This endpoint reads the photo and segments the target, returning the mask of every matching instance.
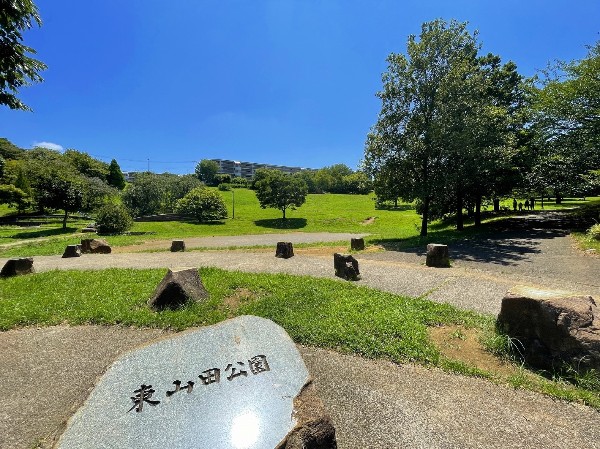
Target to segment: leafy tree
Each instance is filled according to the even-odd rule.
[[[181,214],[185,215],[192,216],[201,222],[219,220],[223,219],[227,217],[227,210],[224,202],[221,196],[217,191],[209,189],[205,187],[199,187],[192,190],[177,202],[176,211]]]
[[[0,184],[0,204],[7,204],[11,207],[16,207],[20,212],[24,210],[30,203],[30,199],[27,193],[11,184]]]
[[[247,188],[249,183],[247,179],[242,177],[236,176],[231,181],[232,186],[238,188]]]
[[[99,234],[120,234],[130,229],[133,225],[133,220],[127,209],[121,204],[108,203],[104,205],[97,211],[96,218],[96,225]]]
[[[125,188],[126,182],[123,174],[121,170],[119,165],[115,159],[112,159],[109,165],[107,179],[108,184],[122,191]]]
[[[20,101],[16,96],[20,88],[43,80],[39,73],[46,69],[46,65],[39,61],[26,55],[35,54],[35,50],[23,44],[22,32],[30,28],[35,24],[41,26],[42,22],[35,4],[30,0],[0,0],[0,105],[6,105],[12,109],[30,110],[30,108]]]
[[[8,160],[13,159],[18,159],[22,157],[25,151],[11,143],[8,139],[4,138],[0,138],[0,156]]]
[[[443,19],[423,24],[419,40],[414,35],[409,37],[407,45],[407,56],[393,53],[387,58],[388,70],[383,76],[383,90],[377,94],[382,101],[382,107],[376,124],[371,131],[365,151],[365,163],[370,173],[376,173],[383,167],[392,165],[401,171],[396,175],[406,178],[400,185],[400,196],[407,201],[419,200],[422,206],[421,235],[426,235],[431,202],[439,198],[441,192],[445,189],[447,156],[446,152],[447,136],[443,134],[444,118],[442,112],[445,107],[441,92],[451,90],[460,69],[471,66],[477,54],[478,47],[475,37],[466,30],[466,24],[453,21],[448,24]]]
[[[582,60],[558,63],[545,72],[546,77],[542,83],[542,88],[538,91],[534,107],[534,124],[533,128],[536,132],[537,158],[533,165],[532,173],[536,174],[539,186],[539,176],[546,177],[545,186],[553,190],[558,203],[564,194],[581,190],[592,172],[600,167],[600,113],[600,40],[590,47],[587,56]],[[570,177],[563,176],[562,173],[570,173]]]
[[[260,204],[261,208],[273,208],[281,210],[283,214],[283,219],[286,219],[286,210],[290,208],[294,209],[301,206],[305,202],[307,193],[307,186],[301,177],[297,176],[287,175],[277,170],[266,170],[259,181],[255,184],[257,198]]]
[[[38,180],[36,187],[38,194],[37,202],[42,208],[59,209],[64,210],[63,223],[63,229],[66,229],[68,214],[80,210],[84,202],[84,186],[80,179],[67,177],[63,173],[55,172],[51,175]]]
[[[1,179],[4,175],[4,172],[6,163],[4,158],[1,155],[0,157],[0,177]]]
[[[215,181],[215,177],[219,169],[219,164],[213,160],[203,159],[197,165],[195,169],[196,177],[207,185],[213,185]]]
[[[358,171],[345,176],[344,175],[342,179],[343,183],[343,193],[354,194],[368,194],[372,189],[372,183],[369,177],[363,172]]]
[[[88,154],[74,149],[68,149],[63,153],[62,157],[66,162],[70,164],[80,173],[89,177],[94,177],[102,179],[106,179],[108,174],[108,164],[107,164],[92,157]]]
[[[162,202],[164,189],[161,180],[160,176],[150,173],[140,173],[133,183],[127,185],[122,194],[122,199],[124,204],[134,216],[139,216],[156,214],[161,211]]]

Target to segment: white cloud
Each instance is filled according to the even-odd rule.
[[[31,148],[40,147],[61,152],[65,149],[60,145],[55,143],[49,142],[34,142]]]

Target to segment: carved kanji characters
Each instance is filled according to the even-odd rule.
[[[166,392],[166,396],[169,397],[178,392],[182,390],[187,390],[187,393],[191,393],[193,389],[194,383],[195,382],[189,381],[187,382],[187,386],[181,387],[181,383],[183,383],[179,380],[175,380],[173,383],[175,386],[175,390],[171,390]]]
[[[135,404],[127,411],[129,412],[134,409],[136,409],[136,412],[142,412],[144,402],[154,406],[160,403],[160,401],[150,399],[155,391],[152,387],[152,385],[148,385],[142,384],[140,388],[136,390],[134,390],[135,396],[130,398]]]
[[[270,368],[266,359],[266,355],[257,355],[248,360],[250,370],[254,375],[258,374],[262,372],[270,371]]]
[[[204,385],[208,385],[212,383],[218,383],[220,380],[220,369],[216,368],[212,368],[201,372],[203,373],[199,375],[199,377]]]
[[[231,374],[226,379],[230,381],[236,377],[241,376],[247,376],[247,371],[239,368],[234,367],[233,364],[229,363],[226,368],[225,370],[226,372],[230,370],[231,370]],[[242,362],[238,362],[236,363],[242,367],[244,367],[244,363]]]

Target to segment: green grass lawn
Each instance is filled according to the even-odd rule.
[[[472,227],[472,219],[465,218],[465,231],[456,234],[452,220],[430,223],[428,238],[419,238],[420,218],[410,204],[402,204],[396,209],[376,209],[373,194],[363,195],[323,194],[308,195],[306,203],[298,209],[287,211],[287,220],[282,220],[280,211],[273,209],[261,209],[254,192],[248,189],[237,189],[233,192],[221,192],[231,217],[233,209],[233,199],[235,195],[235,219],[229,218],[223,221],[207,224],[192,222],[136,222],[129,235],[111,236],[105,237],[111,245],[117,246],[138,244],[146,240],[231,235],[239,235],[288,232],[345,232],[371,234],[366,239],[367,243],[380,244],[389,249],[420,246],[430,242],[449,243],[454,239],[460,239],[486,231]],[[17,228],[13,226],[0,226],[0,245],[20,241],[31,242],[23,246],[0,248],[0,257],[9,257],[62,254],[66,245],[79,243],[81,236],[75,235],[88,221],[69,220],[68,232],[64,233],[60,228],[60,223],[58,219],[55,224],[34,228]],[[591,202],[565,198],[561,206],[546,202],[545,210],[577,207]],[[484,222],[508,216],[513,212],[503,212],[499,217],[490,212],[490,206],[484,212]],[[506,200],[503,205],[512,204],[512,200]],[[539,202],[535,209],[540,211]],[[39,242],[38,237],[45,239]]]
[[[514,376],[507,378],[460,361],[444,357],[429,336],[429,329],[438,326],[456,326],[481,332],[491,343],[503,339],[494,332],[494,317],[461,310],[448,305],[417,298],[399,296],[340,281],[278,274],[254,274],[226,271],[213,268],[201,268],[201,276],[210,296],[206,302],[192,304],[178,311],[151,312],[145,304],[166,271],[161,269],[136,270],[114,269],[98,271],[54,271],[0,280],[0,329],[5,330],[27,325],[88,324],[122,325],[180,330],[190,327],[214,324],[229,317],[248,314],[269,318],[281,325],[297,343],[332,349],[371,358],[385,358],[397,363],[412,362],[438,367],[463,374],[486,377],[493,381],[541,392],[552,396],[582,402],[600,409],[600,392],[597,385],[584,389],[562,379],[549,380],[527,370],[517,370]]]

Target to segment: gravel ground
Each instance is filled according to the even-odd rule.
[[[439,370],[410,365],[397,365],[384,361],[372,361],[315,348],[300,347],[303,357],[335,425],[340,449],[441,448],[600,448],[600,429],[597,425],[599,414],[589,407],[557,401],[529,392],[510,389],[482,380],[443,373]],[[0,448],[6,449],[30,449],[37,444],[49,449],[54,438],[62,432],[65,422],[83,402],[99,377],[120,353],[168,334],[160,331],[96,326],[29,328],[0,333],[0,346],[3,362],[0,366]]]

